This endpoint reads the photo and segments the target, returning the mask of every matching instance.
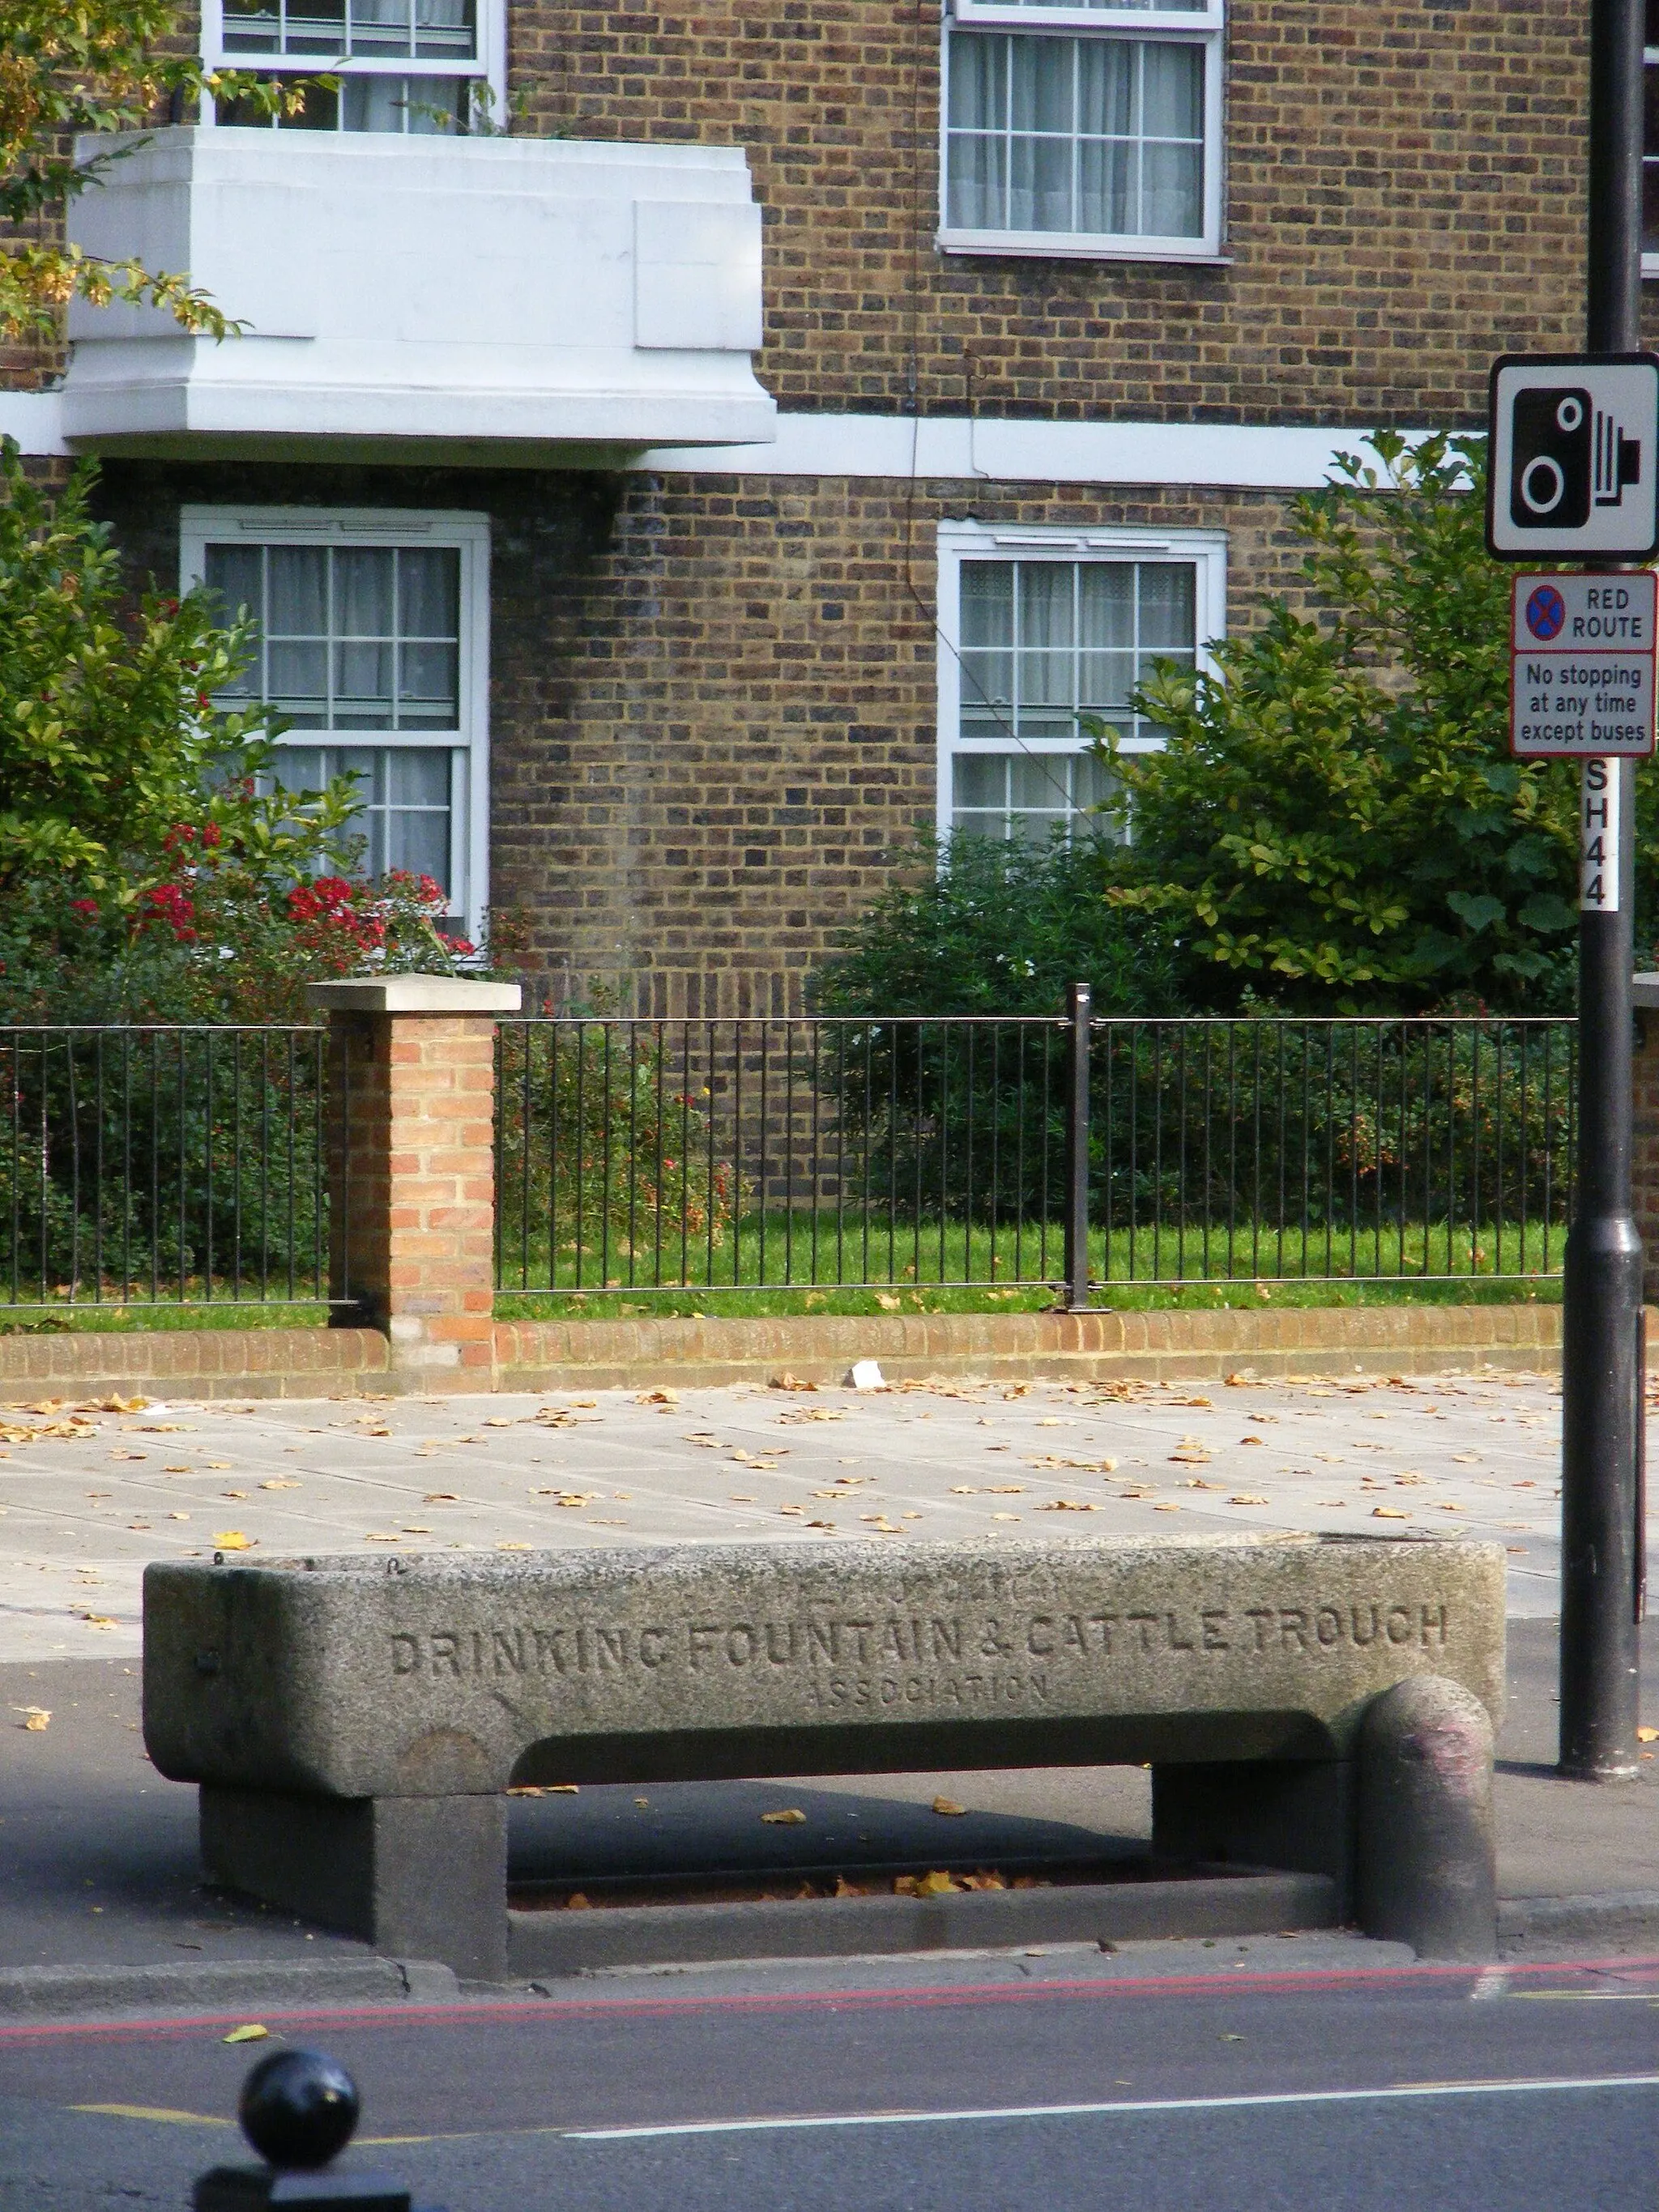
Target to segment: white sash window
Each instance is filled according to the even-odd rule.
[[[1220,253],[1222,0],[1141,0],[1141,4],[1042,4],[1042,0],[957,0],[945,26],[941,245],[950,252],[1207,259]]]
[[[481,517],[380,511],[353,516],[301,510],[196,510],[184,514],[182,576],[214,591],[228,618],[245,609],[258,634],[255,659],[219,702],[227,708],[258,702],[275,708],[285,726],[278,744],[278,784],[296,793],[319,790],[342,775],[355,779],[365,871],[377,877],[394,869],[434,878],[447,894],[447,913],[457,933],[476,939],[488,898],[488,522]]]
[[[1214,534],[1177,531],[1153,538],[1145,532],[1006,527],[963,523],[942,525],[939,538],[939,829],[1046,844],[1057,831],[1070,835],[1090,825],[1089,811],[1108,795],[1108,774],[1091,750],[1097,732],[1111,729],[1126,751],[1152,750],[1159,738],[1132,707],[1133,693],[1161,660],[1185,669],[1205,664],[1204,644],[1224,629],[1225,540]]]

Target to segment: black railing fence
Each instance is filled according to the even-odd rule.
[[[324,1029],[157,1026],[0,1028],[0,1302],[18,1307],[319,1304],[328,1299],[328,1240],[323,1127]]]
[[[497,1285],[501,1291],[633,1294],[793,1285],[1057,1286],[1078,1306],[1095,1283],[1513,1279],[1559,1273],[1571,1191],[1577,1046],[1571,1021],[1437,1018],[1352,1020],[1093,1019],[1078,994],[1067,1018],[660,1018],[558,1017],[502,1022],[497,1044]]]
[[[1097,1285],[1304,1279],[1449,1281],[1558,1273],[1571,1193],[1576,1042],[1571,1021],[1453,1018],[1325,1020],[1095,1019],[1076,994],[1066,1018],[551,1018],[502,1021],[496,1046],[496,1284],[503,1292],[630,1294],[797,1287],[1058,1288],[1077,1307]],[[202,1027],[0,1030],[0,1304],[15,1307],[326,1304],[329,1243],[323,1029]]]

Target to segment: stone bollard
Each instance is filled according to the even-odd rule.
[[[1443,1678],[1424,1674],[1399,1683],[1370,1702],[1359,1734],[1357,1899],[1359,1925],[1370,1936],[1407,1942],[1425,1960],[1489,1960],[1496,1952],[1497,1905],[1492,1785],[1493,1732],[1486,1708],[1471,1692]]]
[[[398,975],[310,984],[307,997],[329,1017],[330,1291],[339,1319],[386,1332],[392,1369],[416,1388],[489,1388],[493,1353],[494,1216],[493,1093],[495,1017],[520,1008],[520,987],[464,978]]]

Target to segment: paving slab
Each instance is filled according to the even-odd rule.
[[[1206,1385],[934,1381],[875,1392],[739,1388],[455,1398],[211,1403],[36,1401],[0,1412],[0,1661],[137,1652],[141,1570],[150,1559],[210,1557],[216,1547],[281,1552],[520,1548],[754,1539],[824,1547],[914,1534],[999,1540],[1059,1528],[1138,1535],[1158,1531],[1462,1529],[1505,1544],[1511,1615],[1553,1616],[1559,1604],[1559,1380],[1492,1370],[1428,1378],[1328,1376]]]

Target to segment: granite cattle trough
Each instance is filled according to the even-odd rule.
[[[354,1555],[151,1565],[144,1582],[144,1731],[161,1773],[200,1785],[203,1856],[211,1878],[363,1936],[384,1950],[440,1959],[480,1979],[509,1972],[506,1803],[508,1785],[1151,1764],[1155,1858],[1194,1867],[1278,1869],[1327,1882],[1328,1912],[1458,1955],[1491,1946],[1491,1740],[1503,1698],[1504,1556],[1498,1545],[1408,1536],[893,1542],[813,1549],[778,1543],[374,1559]]]

